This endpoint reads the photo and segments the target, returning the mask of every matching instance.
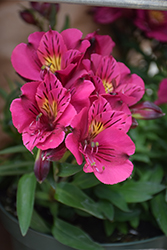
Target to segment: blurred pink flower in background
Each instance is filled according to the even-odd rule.
[[[158,98],[155,102],[156,105],[160,105],[166,103],[167,103],[167,78],[163,79],[160,83],[158,93]]]
[[[136,14],[136,18],[134,22],[134,23],[139,29],[143,30],[146,36],[150,38],[153,38],[157,40],[162,42],[166,42],[167,40],[167,11],[151,10],[137,10]]]
[[[134,16],[135,10],[131,9],[120,8],[104,7],[96,7],[93,9],[93,13],[95,22],[103,24],[108,24],[113,22],[120,18],[120,17],[131,18]]]

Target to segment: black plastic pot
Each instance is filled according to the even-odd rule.
[[[14,250],[68,250],[73,250],[73,248],[67,246],[62,244],[55,239],[51,236],[45,234],[39,233],[31,229],[29,229],[27,235],[24,237],[21,235],[18,223],[18,221],[4,209],[2,205],[0,205],[0,217],[3,224],[7,231],[11,234]],[[134,249],[157,249],[155,250],[162,249],[167,249],[167,237],[165,236],[159,236],[150,239],[133,242],[127,243],[121,243],[101,244],[104,248],[104,250],[113,250]]]

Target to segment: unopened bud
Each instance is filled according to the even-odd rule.
[[[42,183],[44,181],[48,174],[50,169],[50,161],[47,161],[49,160],[43,158],[43,151],[39,149],[38,150],[35,162],[34,168],[34,172],[38,182]]]
[[[59,4],[57,3],[50,3],[42,2],[44,3],[35,2],[31,2],[31,4],[32,8],[38,12],[39,13],[46,18],[49,18],[49,16],[52,10],[52,8],[56,8],[55,9],[56,14],[59,10]]]
[[[26,9],[22,11],[20,11],[20,15],[21,17],[26,23],[36,25],[37,23],[36,19],[31,11],[27,9]]]
[[[131,109],[132,116],[133,118],[138,119],[148,120],[155,119],[159,118],[165,115],[162,111],[160,107],[159,107],[154,103],[148,101],[144,101],[144,102],[139,103],[135,105],[131,106],[130,111]]]

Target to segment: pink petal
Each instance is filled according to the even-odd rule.
[[[81,152],[79,150],[79,139],[77,133],[77,129],[76,131],[74,128],[73,133],[67,135],[65,142],[66,146],[74,156],[75,157],[78,164],[81,165],[83,160]]]
[[[95,30],[95,32],[88,34],[85,38],[86,40],[87,38],[89,42],[90,40],[91,46],[87,49],[86,53],[85,58],[90,58],[90,55],[93,53],[99,54],[104,56],[106,55],[110,55],[112,52],[113,48],[115,45],[115,44],[109,35],[99,35]]]
[[[37,52],[37,54],[42,64],[43,65],[48,66],[53,73],[56,71],[61,69],[61,60],[62,54],[66,52],[67,49],[62,37],[57,31],[50,30],[44,34],[40,42]]]
[[[90,43],[89,42],[84,40],[85,41],[81,40],[82,36],[82,32],[80,30],[73,28],[70,29],[67,29],[61,32],[61,34],[68,49],[76,49],[80,51],[81,52],[85,52],[86,50],[90,45]]]
[[[94,173],[98,180],[99,179],[102,183],[107,184],[116,184],[125,180],[131,176],[133,170],[133,166],[132,162],[128,161],[124,163],[120,165],[109,167],[111,168],[106,168],[103,172],[103,174],[98,173],[97,171],[95,172]]]
[[[101,181],[106,184],[114,184],[124,180],[129,177],[132,172],[133,168],[133,164],[128,160],[129,156],[133,154],[135,150],[135,145],[127,134],[122,131],[118,130],[114,128],[109,128],[104,130],[95,137],[94,142],[95,146],[98,142],[98,146],[94,148],[89,151],[89,148],[85,149],[87,150],[82,152],[87,160],[87,164],[83,167],[85,172],[93,171],[96,177]]]
[[[41,80],[40,73],[41,67],[42,65],[37,55],[36,50],[39,44],[39,42],[44,33],[45,32],[36,32],[32,34],[31,34],[28,39],[29,43],[27,44],[22,43],[16,46],[12,53],[11,60],[13,66],[16,71],[17,72],[22,76],[27,79],[36,80]]]

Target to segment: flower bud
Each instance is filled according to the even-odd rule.
[[[43,151],[39,149],[38,150],[35,162],[34,168],[34,172],[38,182],[42,183],[44,181],[48,174],[50,169],[50,161],[47,159],[43,157]]]
[[[20,15],[21,17],[26,23],[36,25],[37,23],[36,19],[31,11],[27,9],[26,9],[22,11],[20,11]]]
[[[49,16],[52,10],[52,8],[55,8],[56,14],[59,10],[59,4],[57,3],[48,3],[42,2],[44,3],[34,2],[29,3],[31,4],[32,8],[42,15],[43,16],[47,18],[49,18]]]
[[[147,120],[156,119],[161,117],[165,115],[162,111],[160,107],[159,107],[155,104],[151,102],[147,101],[145,101],[140,103],[139,103],[132,106],[131,107],[130,109],[132,114],[132,117],[136,119],[140,119]]]
[[[48,150],[43,151],[43,159],[46,159],[50,161],[57,161],[61,159],[65,153],[67,149],[66,150],[65,144],[64,142],[62,143],[56,148],[50,149],[46,149]]]

